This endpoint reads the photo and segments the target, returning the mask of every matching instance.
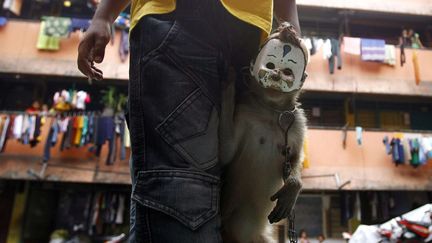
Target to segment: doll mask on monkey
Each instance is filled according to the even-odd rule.
[[[283,92],[290,92],[301,88],[306,77],[305,70],[308,58],[308,53],[304,44],[301,40],[290,35],[285,29],[291,27],[286,22],[285,25],[280,27],[281,32],[276,33],[271,36],[262,47],[254,63],[251,64],[251,75],[265,88],[269,88]]]
[[[297,36],[292,26],[284,22],[268,39],[262,47],[256,58],[251,64],[250,71],[245,78],[249,89],[234,100],[235,91],[233,82],[223,92],[221,131],[223,140],[221,158],[225,166],[224,173],[224,184],[222,190],[221,212],[222,216],[222,233],[224,242],[249,243],[276,242],[267,231],[269,223],[273,223],[292,216],[294,206],[301,189],[301,170],[304,136],[306,129],[306,119],[303,111],[299,106],[297,99],[306,76],[305,70],[308,59],[308,53],[305,45]],[[293,220],[290,220],[290,232],[293,232]]]

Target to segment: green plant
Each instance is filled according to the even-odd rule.
[[[119,112],[123,110],[123,108],[127,101],[127,96],[122,93],[119,93],[116,88],[117,87],[111,86],[110,86],[105,90],[100,91],[103,95],[101,101],[101,103],[105,105],[105,108],[110,108],[115,112]]]

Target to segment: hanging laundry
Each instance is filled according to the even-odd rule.
[[[411,163],[412,158],[410,148],[409,140],[407,139],[402,139],[401,142],[402,148],[403,146],[404,154],[404,161],[408,162],[409,160]]]
[[[130,132],[126,122],[125,121],[125,126],[124,141],[124,145],[126,148],[130,148],[131,144],[130,143]]]
[[[333,38],[331,40],[330,38],[331,48],[331,55],[329,58],[329,70],[330,74],[333,74],[335,69],[336,62],[337,60],[337,69],[339,69],[339,71],[342,67],[342,60],[340,50],[340,45],[338,40]]]
[[[309,57],[310,56],[312,55],[312,51],[313,47],[312,40],[311,38],[303,38],[305,45],[309,53]]]
[[[120,121],[118,125],[119,126],[119,130],[118,135],[120,138],[120,160],[125,160],[126,158],[126,151],[125,140],[126,124],[124,119],[120,119]]]
[[[3,146],[4,148],[5,143],[8,133],[10,124],[10,120],[11,120],[10,116],[3,116],[5,117],[0,117],[0,152],[3,151]]]
[[[415,34],[411,37],[412,43],[412,48],[417,49],[424,48],[424,47],[419,37],[419,34],[417,33],[413,33]]]
[[[385,42],[384,40],[374,39],[368,39],[362,38],[361,41],[361,56],[363,61],[369,61],[384,62],[385,58]]]
[[[119,53],[121,61],[121,62],[125,62],[127,60],[129,52],[129,29],[123,29],[125,30],[121,30],[120,44],[119,47]]]
[[[3,3],[3,8],[4,10],[8,10],[18,16],[21,15],[21,11],[23,2],[23,0],[5,0]]]
[[[72,18],[71,19],[70,32],[73,32],[77,30],[80,30],[84,32],[88,29],[91,23],[91,21],[90,19]]]
[[[51,155],[51,147],[55,146],[56,143],[59,130],[59,126],[58,122],[56,118],[55,117],[52,121],[51,119],[51,124],[50,128],[45,144],[44,148],[43,161],[46,162],[50,159]]]
[[[48,36],[45,34],[45,25],[46,25],[45,21],[42,21],[40,25],[40,29],[36,46],[38,50],[57,51],[60,49],[60,37]]]
[[[419,164],[422,165],[426,164],[427,160],[426,153],[425,149],[423,145],[423,138],[419,138]]]
[[[41,17],[44,19],[45,23],[44,34],[48,36],[61,38],[65,38],[69,36],[70,32],[71,24],[71,20],[70,18],[60,17],[48,17],[44,16],[46,17]]]
[[[313,55],[321,49],[324,43],[324,40],[319,38],[314,38],[316,37],[312,38],[312,42],[313,48],[311,52],[311,55]]]
[[[362,138],[363,128],[359,126],[357,126],[356,129],[356,138],[358,145],[362,145],[362,141],[363,137]]]
[[[396,64],[396,49],[394,45],[385,45],[385,58],[384,63],[389,65],[391,66],[395,66]]]
[[[114,25],[116,28],[124,30],[125,29],[129,29],[130,27],[130,15],[123,12],[116,18],[115,22],[114,20]]]
[[[361,40],[360,38],[348,37],[344,37],[343,40],[344,52],[349,54],[356,55],[361,55]]]
[[[332,47],[330,39],[326,39],[323,43],[322,47],[323,49],[323,59],[328,60],[332,55]]]
[[[419,85],[421,81],[420,74],[420,68],[418,59],[417,52],[416,50],[413,50],[413,54],[412,58],[414,70],[415,80],[416,85]]]
[[[432,137],[428,137],[426,138],[422,138],[424,139],[423,144],[427,159],[429,160],[432,159]]]
[[[79,116],[75,118],[74,127],[75,132],[74,130],[73,144],[77,147],[79,147],[81,142],[82,133],[84,125],[84,120],[83,116]]]
[[[89,103],[90,100],[89,95],[87,92],[81,90],[76,93],[76,104],[75,108],[77,109],[84,110],[86,109],[86,104]],[[89,102],[86,102],[87,101]]]
[[[401,139],[397,138],[393,138],[390,143],[392,151],[392,157],[393,161],[397,167],[400,164],[406,163],[405,162],[404,158],[405,159],[403,146],[401,143]]]
[[[31,147],[35,147],[38,143],[42,141],[41,131],[41,127],[44,123],[44,119],[40,116],[33,116],[34,120],[31,137],[30,144]]]
[[[417,167],[420,165],[419,154],[419,150],[420,146],[418,140],[419,139],[411,139],[409,142],[410,146],[411,158],[410,164],[414,167],[416,168]]]
[[[0,27],[3,27],[7,24],[8,20],[6,17],[0,17]]]
[[[23,128],[24,116],[22,115],[17,115],[14,120],[12,134],[13,134],[13,138],[17,139],[21,139],[22,132]]]
[[[390,142],[388,136],[386,136],[383,138],[383,142],[386,148],[386,152],[389,156],[390,155],[392,151],[391,152],[391,147]]]

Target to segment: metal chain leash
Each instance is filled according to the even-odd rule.
[[[288,133],[294,122],[295,118],[294,112],[296,111],[296,107],[291,111],[284,111],[280,113],[278,122],[280,127],[284,134],[284,147],[283,149],[285,158],[283,168],[283,179],[285,183],[286,183],[291,173],[292,169],[291,163],[289,159],[290,153],[290,148],[288,145]],[[297,235],[295,229],[295,216],[294,211],[287,216],[288,224],[288,236],[290,243],[297,243],[298,239],[297,240]]]

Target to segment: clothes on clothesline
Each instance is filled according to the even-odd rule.
[[[103,146],[108,140],[108,154],[106,164],[111,165],[118,157],[121,161],[126,159],[126,148],[130,148],[130,139],[129,130],[127,129],[126,122],[122,115],[117,115],[114,117],[106,117],[93,114],[88,115],[68,116],[55,116],[50,119],[49,131],[44,144],[43,160],[46,162],[50,160],[51,156],[51,149],[59,143],[60,151],[74,147],[82,147],[87,145],[91,145],[90,150],[94,152],[99,157]],[[23,144],[35,147],[38,143],[42,141],[41,130],[46,121],[46,117],[41,115],[21,114],[17,115],[6,115],[0,116],[0,152],[4,151],[5,146],[7,139],[15,139]]]
[[[362,38],[361,41],[361,57],[363,61],[367,61],[384,62],[385,58],[385,40],[375,39],[370,39]]]
[[[0,117],[0,152],[4,151],[5,146],[6,144],[8,135],[10,131],[10,127],[9,125],[11,122],[11,117],[7,116],[3,116],[5,117]]]
[[[4,10],[8,10],[18,16],[21,14],[22,4],[23,6],[23,0],[5,0],[3,3],[3,8]]]
[[[385,48],[385,56],[384,63],[389,65],[391,66],[395,66],[396,64],[396,47],[393,45],[387,45],[386,43]]]
[[[329,61],[329,68],[330,74],[333,74],[335,69],[336,62],[337,60],[337,68],[338,70],[342,69],[342,59],[340,51],[340,45],[339,40],[332,38],[330,39],[331,47],[331,55],[328,61]]]
[[[349,54],[356,55],[361,55],[361,40],[360,38],[350,37],[344,37],[343,40],[344,52]]]
[[[70,32],[71,28],[71,23],[72,23],[70,18],[62,17],[45,16],[41,18],[45,21],[44,30],[44,34],[47,36],[53,37],[64,38],[69,37]]]
[[[130,15],[123,12],[116,18],[116,20],[114,22],[114,26],[119,29],[125,30],[129,30],[130,26]]]
[[[426,164],[430,160],[432,160],[432,137],[428,137],[418,136],[417,137],[407,136],[405,139],[399,136],[395,136],[390,140],[388,136],[384,136],[383,142],[386,147],[386,153],[392,156],[392,159],[396,166],[407,163],[416,168],[419,166]]]
[[[415,50],[414,49],[412,56],[413,65],[414,71],[415,81],[416,85],[419,85],[421,81],[420,74],[420,67],[418,59],[417,51]]]
[[[119,55],[122,62],[124,62],[127,60],[129,52],[129,31],[128,29],[124,29],[122,30],[121,31],[120,43],[119,48]]]
[[[86,108],[86,104],[90,103],[91,99],[90,94],[86,92],[81,90],[77,91],[78,90],[69,89],[71,90],[63,90],[55,93],[53,97],[53,108],[57,111],[68,111],[72,109],[85,110]]]
[[[7,140],[11,138],[16,139],[22,143],[22,144],[29,145],[34,148],[42,139],[41,134],[41,129],[42,125],[44,125],[46,118],[42,116],[36,115],[24,114],[16,116],[4,115],[0,121],[0,152],[4,149],[4,145]]]
[[[40,25],[40,28],[37,42],[36,46],[38,50],[57,51],[60,49],[60,38],[58,37],[53,36],[49,36],[45,34],[45,30],[46,22],[44,21],[42,21]]]

